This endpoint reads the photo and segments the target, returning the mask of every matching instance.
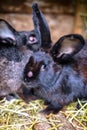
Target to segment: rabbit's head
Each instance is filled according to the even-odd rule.
[[[54,80],[56,77],[56,75],[60,73],[62,68],[63,67],[55,63],[50,55],[50,54],[47,53],[42,51],[40,51],[38,52],[33,53],[33,54],[30,58],[28,62],[25,67],[24,72],[24,78],[25,82],[29,83],[27,84],[32,84],[32,85],[29,85],[29,86],[33,87],[33,84],[35,87],[36,85],[36,87],[40,85],[40,82],[44,83],[42,84],[45,85],[47,84],[48,86],[52,83],[50,82],[54,82]],[[31,83],[36,82],[35,84],[34,84]]]
[[[36,39],[35,32],[34,30],[30,31],[20,31],[20,32],[15,30],[8,22],[2,19],[0,19],[0,44],[5,47],[6,46],[13,46],[20,47],[24,45],[27,45],[28,47],[28,44],[32,44],[31,45],[35,43],[38,43]]]
[[[35,2],[35,5],[34,3],[32,7],[33,11],[33,18],[34,30],[30,31],[20,31],[20,32],[15,30],[8,22],[2,19],[0,19],[0,44],[2,48],[2,46],[7,47],[7,46],[10,47],[16,47],[21,48],[19,47],[25,46],[29,49],[33,51],[37,51],[42,48],[48,49],[50,48],[52,44],[50,43],[52,43],[51,38],[49,27],[46,20],[44,16],[38,7],[38,6]]]

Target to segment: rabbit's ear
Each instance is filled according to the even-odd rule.
[[[33,11],[33,20],[35,32],[36,36],[38,40],[39,45],[39,49],[41,47],[46,48],[50,48],[51,46],[51,37],[49,27],[46,20],[44,16],[40,10],[37,4],[35,2],[32,7]]]
[[[71,35],[66,35],[62,37],[57,41],[53,47],[52,46],[51,53],[52,55],[55,60],[69,60],[71,58],[82,49],[85,43],[84,39],[81,35],[77,34],[69,34]]]
[[[5,44],[11,45],[15,45],[15,34],[16,32],[14,28],[10,25],[9,24],[9,23],[2,19],[0,19],[0,44],[1,44],[5,45],[3,44],[7,45]]]

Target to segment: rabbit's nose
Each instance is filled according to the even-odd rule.
[[[31,71],[29,71],[27,75],[30,79],[31,78],[33,77],[33,72]]]

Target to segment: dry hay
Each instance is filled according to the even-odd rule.
[[[68,129],[75,130],[87,130],[87,102],[83,103],[78,100],[79,106],[81,108],[77,109],[76,106],[77,103],[73,103],[69,105],[70,106],[64,108],[62,111],[55,115],[54,114],[46,115],[40,113],[39,111],[43,109],[45,107],[42,100],[39,100],[33,101],[28,104],[24,103],[23,101],[18,99],[10,101],[6,101],[6,99],[4,99],[0,101],[0,130],[70,130]]]

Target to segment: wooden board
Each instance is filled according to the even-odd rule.
[[[74,13],[74,11],[73,0],[57,0],[59,1],[55,0],[37,0],[38,5],[40,6],[41,10],[45,13],[72,13],[70,14]],[[34,0],[0,0],[0,12],[3,13],[30,13],[32,12],[31,5],[32,7],[32,3],[37,2]]]

